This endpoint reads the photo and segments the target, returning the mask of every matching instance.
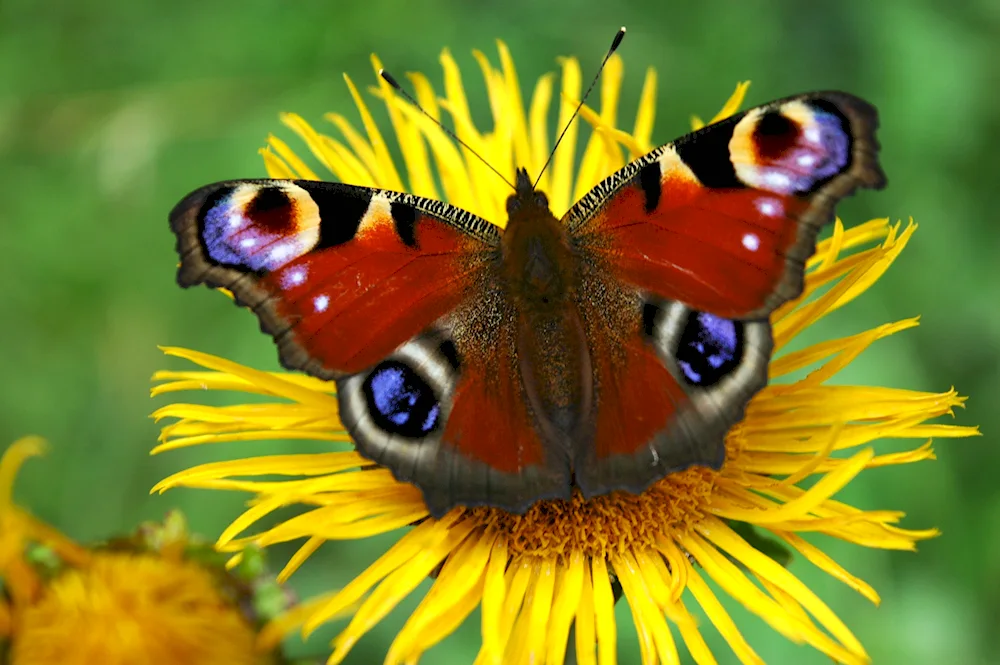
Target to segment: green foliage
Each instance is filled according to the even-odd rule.
[[[1000,6],[995,0],[880,2],[598,2],[553,3],[426,0],[417,11],[397,0],[326,2],[92,0],[85,2],[5,0],[0,5],[0,283],[5,285],[0,345],[0,443],[35,432],[53,442],[48,461],[27,466],[19,484],[19,500],[78,539],[103,539],[178,506],[189,516],[193,530],[213,537],[239,512],[243,497],[181,490],[149,498],[148,489],[165,475],[194,464],[240,455],[316,449],[316,445],[218,445],[147,457],[156,437],[147,390],[154,369],[183,366],[163,359],[156,344],[184,345],[264,368],[276,368],[276,353],[250,316],[203,289],[183,293],[173,282],[176,257],[165,214],[186,191],[213,180],[264,175],[257,151],[270,131],[299,147],[277,118],[280,111],[295,111],[322,127],[322,112],[336,111],[357,119],[339,72],[346,71],[363,88],[374,81],[367,54],[376,51],[392,72],[424,71],[439,85],[438,52],[447,45],[463,67],[477,119],[488,113],[471,48],[494,55],[494,37],[508,41],[526,89],[562,55],[575,54],[592,71],[618,26],[628,25],[621,124],[630,127],[645,66],[659,70],[656,140],[666,141],[684,132],[691,112],[710,118],[739,79],[753,79],[748,104],[810,89],[841,88],[867,98],[880,107],[887,191],[858,195],[839,209],[848,225],[876,216],[914,217],[922,226],[899,262],[868,295],[809,331],[809,340],[851,333],[921,313],[922,327],[880,342],[837,380],[941,391],[952,385],[972,397],[959,422],[983,425],[984,439],[936,442],[938,462],[869,471],[837,497],[868,509],[905,509],[907,527],[940,526],[944,537],[922,544],[920,554],[871,551],[826,539],[819,543],[847,569],[871,582],[884,598],[878,609],[797,557],[790,567],[845,619],[880,664],[988,663],[1000,649],[995,617],[1000,613],[1000,515],[997,393],[1000,388],[1000,279],[995,188],[1000,116],[995,64],[1000,61]],[[303,596],[343,585],[386,548],[389,538],[326,546],[292,581]],[[730,602],[729,607],[755,649],[769,662],[825,663],[823,656],[787,642]],[[349,663],[377,663],[415,601],[409,601],[355,648]],[[427,657],[429,662],[470,663],[479,626],[474,619]],[[639,661],[626,607],[619,607],[621,662]],[[702,622],[722,664],[736,661],[706,621]],[[296,650],[306,655],[324,649],[329,630]],[[269,558],[282,563],[292,550],[277,548]]]

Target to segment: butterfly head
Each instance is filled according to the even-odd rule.
[[[512,222],[517,218],[529,218],[541,214],[547,217],[551,217],[547,196],[542,192],[535,190],[533,183],[526,170],[522,168],[517,170],[515,185],[515,193],[508,197],[506,204],[507,212]]]
[[[508,221],[501,240],[503,261],[504,279],[514,300],[523,304],[530,310],[545,310],[561,306],[571,292],[575,264],[564,225],[551,213],[546,195],[536,190],[525,169],[518,169],[515,191],[507,200]]]

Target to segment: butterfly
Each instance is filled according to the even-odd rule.
[[[361,455],[419,488],[431,514],[439,517],[455,506],[485,505],[521,513],[540,499],[569,499],[576,490],[587,498],[620,490],[637,493],[671,473],[696,465],[721,468],[727,431],[742,418],[748,401],[766,384],[773,339],[768,315],[803,291],[804,263],[814,253],[817,234],[833,217],[835,204],[859,187],[882,188],[886,182],[877,158],[876,110],[863,100],[842,92],[814,92],[772,102],[700,129],[641,157],[602,181],[558,220],[524,168],[517,171],[505,229],[441,201],[375,188],[305,180],[233,180],[204,186],[185,197],[169,214],[180,257],[178,283],[226,288],[259,318],[261,329],[275,339],[283,366],[336,383],[340,417]]]

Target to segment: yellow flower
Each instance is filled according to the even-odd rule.
[[[117,541],[97,550],[83,547],[35,519],[11,501],[13,481],[23,461],[43,451],[42,441],[32,437],[13,443],[0,460],[0,645],[9,640],[8,665],[131,665],[138,662],[153,665],[263,665],[274,662],[271,655],[257,650],[257,627],[238,605],[247,596],[229,575],[224,582],[218,572],[192,557],[196,553],[177,514],[167,520],[163,527],[146,526],[135,539]]]
[[[250,543],[262,546],[305,539],[278,578],[285,579],[326,541],[356,539],[409,527],[391,548],[342,590],[310,602],[288,621],[273,623],[264,641],[278,639],[300,621],[307,633],[343,611],[353,616],[333,642],[330,663],[341,662],[358,640],[431,574],[435,582],[388,649],[386,663],[413,663],[481,606],[482,646],[475,663],[563,663],[572,638],[578,664],[616,662],[615,600],[620,590],[632,612],[644,663],[678,663],[678,635],[699,665],[716,662],[692,613],[686,590],[744,664],[761,662],[709,585],[709,579],[788,639],[809,645],[843,663],[867,663],[867,653],[848,627],[818,596],[771,556],[781,543],[877,604],[876,591],[841,567],[802,534],[818,532],[867,547],[908,550],[938,531],[901,529],[899,511],[859,509],[831,498],[864,469],[933,459],[929,441],[907,452],[876,455],[870,444],[882,437],[921,439],[975,435],[976,429],[927,422],[964,404],[953,390],[938,394],[883,387],[828,385],[827,381],[876,340],[918,325],[912,318],[790,352],[780,351],[807,326],[858,297],[884,273],[909,241],[915,228],[879,219],[846,230],[839,222],[810,261],[804,296],[773,313],[777,357],[771,363],[772,382],[751,401],[744,420],[728,434],[726,461],[720,472],[698,467],[670,475],[639,496],[618,493],[589,500],[543,501],[521,516],[490,508],[454,509],[441,519],[430,518],[418,491],[350,450],[257,457],[200,465],[162,481],[156,491],[178,486],[250,492],[250,506],[217,540],[220,550],[237,552]],[[499,178],[381,80],[371,92],[385,103],[406,165],[406,184],[355,85],[346,79],[365,126],[361,134],[342,115],[327,115],[344,138],[321,135],[300,117],[287,113],[281,120],[302,138],[318,161],[342,181],[440,197],[500,224],[505,218],[503,203],[510,190]],[[210,371],[159,371],[154,395],[194,389],[227,390],[266,396],[250,404],[219,407],[175,403],[158,410],[155,417],[178,419],[164,427],[157,452],[204,443],[275,439],[300,439],[350,443],[338,419],[334,385],[298,374],[263,372],[193,350],[165,349]],[[499,70],[476,51],[488,90],[494,125],[487,133],[475,128],[455,61],[444,51],[445,95],[439,98],[424,75],[409,75],[421,105],[436,119],[446,111],[458,136],[504,174],[521,165],[536,174],[548,154],[547,113],[555,85],[552,74],[538,80],[526,112],[510,54],[501,42]],[[651,147],[656,78],[649,69],[631,134],[617,128],[616,108],[622,73],[621,59],[613,56],[603,74],[599,112],[585,107],[581,116],[595,128],[576,167],[577,126],[572,125],[541,182],[557,217],[600,179]],[[283,141],[272,136],[262,154],[271,177],[317,178]],[[562,59],[559,124],[567,123],[581,91],[577,60]],[[241,535],[278,508],[302,506],[302,514],[250,535]],[[747,87],[742,83],[714,121],[735,112]]]

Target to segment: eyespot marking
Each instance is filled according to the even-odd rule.
[[[777,110],[772,110],[762,114],[753,130],[753,139],[759,159],[771,161],[780,158],[795,145],[800,133],[800,129],[797,123]]]
[[[409,366],[399,361],[389,360],[381,363],[374,368],[364,382],[363,389],[369,408],[369,413],[376,425],[388,433],[410,438],[422,438],[439,426],[440,405],[431,387]]]
[[[273,271],[314,248],[319,240],[319,209],[308,192],[289,181],[266,185],[246,183],[221,189],[217,195],[207,200],[200,215],[201,240],[209,258],[218,263],[256,271]]]
[[[743,323],[723,318],[704,312],[690,311],[684,330],[680,336],[675,354],[676,360],[684,381],[691,385],[703,388],[716,384],[739,366],[743,356]]]
[[[849,167],[851,142],[848,122],[834,105],[817,100],[787,102],[775,108],[751,111],[738,122],[729,143],[730,158],[738,178],[747,185],[781,194],[807,193]]]

